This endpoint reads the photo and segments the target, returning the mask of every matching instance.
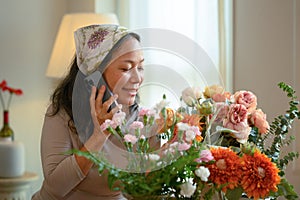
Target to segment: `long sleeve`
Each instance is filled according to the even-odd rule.
[[[97,167],[93,166],[89,171],[87,175],[84,175],[76,161],[75,155],[67,154],[65,153],[72,149],[80,149],[83,145],[77,134],[71,131],[68,126],[69,117],[63,112],[60,112],[52,117],[45,116],[41,139],[41,156],[43,168],[44,178],[43,184],[41,189],[33,195],[32,200],[45,200],[43,199],[52,200],[83,200],[87,199],[92,200],[119,200],[123,198],[119,191],[113,191],[109,189],[107,179],[107,171],[101,177],[99,175]],[[47,112],[52,108],[50,107]]]
[[[74,155],[69,155],[65,153],[74,148],[78,148],[76,145],[75,147],[70,134],[72,134],[68,126],[68,120],[60,113],[52,117],[45,116],[44,125],[42,130],[41,147],[41,152],[43,169],[44,175],[46,182],[45,189],[46,189],[53,194],[58,197],[62,197],[66,196],[69,192],[85,178],[84,174],[81,171],[75,159]]]

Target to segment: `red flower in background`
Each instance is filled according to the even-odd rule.
[[[8,86],[6,80],[3,80],[0,84],[0,98],[2,106],[4,110],[8,110],[9,106],[11,102],[12,96],[14,94],[19,96],[23,94],[23,91],[20,89],[13,88]],[[9,93],[9,95],[7,105],[5,103],[4,98],[2,93],[6,92],[4,91],[8,91]]]

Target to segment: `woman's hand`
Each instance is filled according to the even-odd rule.
[[[100,125],[107,119],[112,119],[113,114],[120,110],[121,109],[121,105],[120,104],[114,108],[109,112],[108,113],[109,108],[114,102],[118,97],[115,93],[115,95],[110,97],[108,100],[103,103],[102,102],[103,97],[106,89],[105,86],[102,85],[98,91],[98,94],[96,98],[96,87],[94,86],[92,87],[90,99],[91,113],[92,118],[94,125],[95,129],[96,127],[100,129]]]

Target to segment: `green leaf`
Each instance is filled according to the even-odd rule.
[[[241,198],[243,191],[244,190],[240,187],[237,187],[232,190],[227,190],[226,195],[225,195],[227,199],[232,200],[239,200]]]

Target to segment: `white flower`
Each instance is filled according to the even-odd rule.
[[[180,122],[175,125],[177,126],[179,131],[185,131],[189,129],[191,127],[186,123]]]
[[[155,109],[158,113],[165,107],[168,105],[169,105],[170,102],[167,102],[167,101],[163,99],[163,100],[160,101],[160,102],[156,104]]]
[[[186,131],[185,134],[185,140],[188,142],[192,141],[195,137],[196,136],[195,132],[191,129],[190,129]]]
[[[148,155],[150,160],[152,161],[156,161],[160,159],[160,156],[156,154],[150,154]]]
[[[195,170],[195,173],[202,181],[207,182],[208,180],[209,175],[210,177],[210,173],[209,169],[203,166],[200,166],[199,168]]]
[[[201,98],[202,98],[202,93],[199,87],[189,87],[185,89],[182,92],[182,100],[189,106],[194,106],[195,102]]]
[[[190,198],[194,193],[196,189],[196,185],[194,183],[193,185],[193,180],[194,179],[190,178],[186,180],[186,182],[181,185],[180,186],[180,194],[184,196],[185,197],[186,197]]]

